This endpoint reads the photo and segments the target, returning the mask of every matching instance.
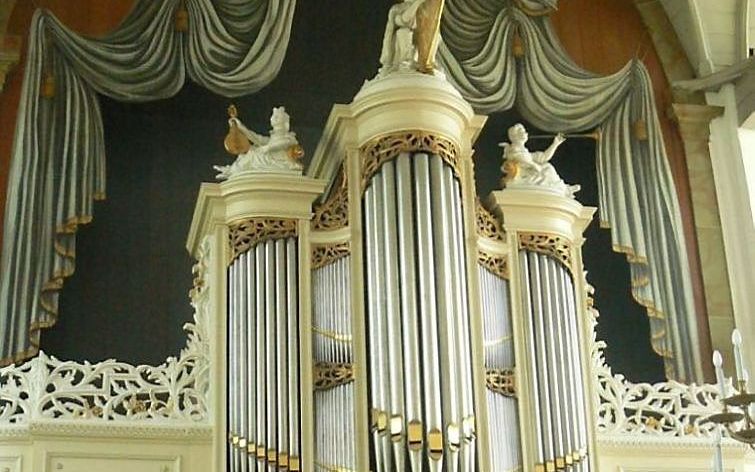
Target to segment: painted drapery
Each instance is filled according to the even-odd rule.
[[[264,87],[278,74],[288,43],[296,0],[139,0],[121,26],[113,33],[99,40],[78,36],[46,11],[37,11],[31,23],[26,67],[24,76],[9,175],[0,276],[0,366],[35,355],[39,346],[39,329],[53,325],[57,316],[58,294],[65,278],[73,273],[75,265],[75,236],[78,225],[91,221],[93,201],[105,197],[105,159],[103,129],[97,94],[128,102],[142,102],[170,97],[179,92],[187,77],[217,94],[229,97],[252,93]]]
[[[614,75],[601,77],[579,68],[563,50],[547,16],[557,5],[556,0],[448,0],[443,19],[441,60],[448,77],[478,112],[489,113],[517,107],[524,118],[539,128],[555,132],[585,131],[600,127],[602,136],[597,145],[597,163],[600,223],[611,230],[614,250],[626,254],[631,268],[633,298],[646,308],[650,320],[652,349],[663,357],[667,377],[684,382],[702,381],[698,336],[689,268],[677,197],[661,134],[649,75],[641,61],[632,61]]]

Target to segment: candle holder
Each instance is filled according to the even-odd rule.
[[[747,383],[744,379],[737,382],[737,391],[734,395],[722,398],[723,407],[723,411],[707,418],[708,421],[718,424],[724,427],[730,437],[738,441],[745,443],[755,450],[755,422],[750,410],[755,402],[755,394],[747,391]]]

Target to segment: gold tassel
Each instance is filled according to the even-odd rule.
[[[524,56],[525,52],[523,42],[518,30],[515,30],[512,42],[512,52],[515,58],[520,58]]]
[[[233,104],[228,107],[229,120],[230,124],[229,131],[224,141],[224,147],[229,154],[238,155],[248,152],[251,147],[251,144],[248,139],[239,128],[235,119],[238,115],[237,108]]]
[[[53,98],[55,95],[56,86],[54,74],[48,71],[44,73],[40,92],[43,98]]]
[[[633,123],[633,128],[635,138],[640,141],[648,141],[648,135],[647,124],[644,120],[640,118]]]
[[[174,27],[177,32],[187,32],[189,27],[189,15],[184,2],[182,1],[179,5],[176,11],[174,19],[175,23]]]

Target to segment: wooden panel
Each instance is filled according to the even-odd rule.
[[[60,454],[54,453],[47,457],[45,472],[100,472],[104,471],[111,472],[181,472],[180,458],[173,456],[148,456],[135,454],[113,455],[80,454],[70,453]]]

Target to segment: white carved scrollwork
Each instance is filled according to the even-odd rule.
[[[655,383],[632,383],[619,374],[614,374],[605,359],[603,350],[606,346],[605,342],[598,340],[595,329],[599,312],[593,305],[591,285],[585,282],[587,288],[588,314],[592,328],[591,351],[596,399],[596,420],[599,434],[609,436],[676,438],[706,437],[712,439],[715,435],[716,425],[703,421],[709,416],[719,412],[720,404],[716,386],[711,384],[699,385],[693,384],[689,385],[671,381]]]
[[[198,261],[194,268],[195,280],[190,296],[194,312],[194,321],[183,325],[187,335],[187,344],[178,357],[170,357],[163,364],[156,366],[141,365],[135,366],[109,359],[98,363],[62,361],[41,351],[38,356],[21,365],[13,365],[0,369],[0,431],[3,427],[24,425],[41,420],[93,420],[134,424],[155,423],[166,425],[173,423],[203,423],[208,421],[209,361],[209,349],[207,327],[207,299],[205,275],[205,261],[209,251],[209,243],[205,239],[200,248]]]

